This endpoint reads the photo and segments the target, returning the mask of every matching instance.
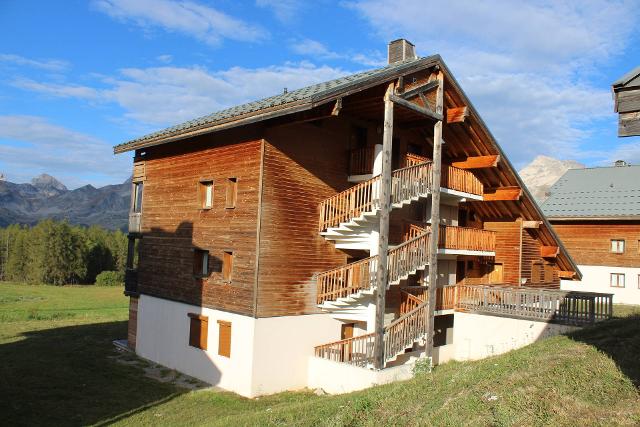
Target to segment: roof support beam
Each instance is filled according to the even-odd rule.
[[[434,112],[426,108],[411,102],[405,100],[396,95],[392,94],[388,97],[391,101],[398,105],[435,120],[439,121],[443,120],[443,115],[440,113]]]
[[[406,91],[399,95],[405,100],[410,98],[416,95],[431,91],[439,86],[439,82],[435,80],[420,85]]]
[[[540,246],[540,256],[544,258],[555,258],[558,256],[559,252],[559,247],[557,246]]]
[[[483,201],[516,201],[520,199],[522,195],[522,188],[515,186],[510,187],[506,187],[492,188],[485,189],[483,196]]]
[[[468,115],[468,110],[466,106],[461,106],[463,107],[448,108],[446,112],[447,120],[446,120],[448,124],[457,123],[462,123]]]
[[[564,279],[573,279],[575,275],[575,272],[573,271],[565,271],[559,270],[558,273],[559,278]]]
[[[467,159],[463,161],[453,162],[452,166],[462,169],[476,169],[489,168],[496,167],[500,159],[500,155],[489,155],[485,156],[467,157]]]
[[[541,224],[542,224],[542,221],[522,221],[522,225],[524,229],[539,229]]]

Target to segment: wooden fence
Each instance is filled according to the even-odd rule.
[[[367,175],[372,173],[375,153],[375,146],[369,146],[361,148],[350,150],[349,175]]]

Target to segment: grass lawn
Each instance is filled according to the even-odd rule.
[[[0,414],[5,425],[85,425],[89,424],[156,425],[436,425],[640,425],[640,317],[629,307],[615,307],[618,318],[577,332],[570,337],[558,336],[507,354],[475,362],[453,362],[437,367],[432,374],[421,374],[412,380],[339,396],[317,396],[309,392],[286,393],[250,400],[233,394],[208,390],[189,391],[147,378],[139,368],[118,363],[110,340],[126,336],[127,300],[117,288],[32,286],[0,283]]]

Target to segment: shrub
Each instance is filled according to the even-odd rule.
[[[117,271],[103,271],[96,276],[96,280],[95,284],[98,286],[124,286],[124,273]]]

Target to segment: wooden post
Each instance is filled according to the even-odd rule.
[[[385,359],[384,350],[384,331],[385,297],[388,279],[387,259],[388,255],[388,238],[391,195],[392,171],[391,157],[392,153],[393,127],[393,103],[390,98],[394,90],[394,83],[390,83],[384,98],[385,105],[382,155],[382,165],[379,194],[380,198],[379,204],[380,208],[379,236],[378,247],[378,265],[376,277],[376,285],[375,298],[376,302],[375,325],[374,358],[374,367],[379,370],[384,368]]]
[[[438,253],[440,208],[441,155],[443,120],[438,120],[434,126],[431,192],[431,234],[429,258],[429,286],[428,291],[429,297],[427,326],[426,349],[426,356],[432,358],[433,356],[433,347],[434,323],[436,299],[436,292],[438,273]],[[441,115],[443,112],[443,93],[444,87],[443,74],[441,70],[437,70],[437,76],[438,86],[436,94],[436,100],[435,113]]]

